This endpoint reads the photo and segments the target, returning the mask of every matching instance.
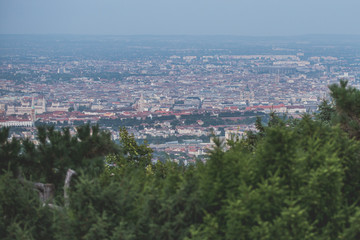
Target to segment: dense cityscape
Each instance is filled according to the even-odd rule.
[[[100,40],[87,36],[33,36],[21,37],[13,35],[1,35],[0,43],[0,126],[11,126],[11,137],[22,138],[26,137],[37,143],[35,126],[43,124],[53,124],[58,128],[69,127],[74,135],[76,126],[85,123],[97,124],[111,132],[113,140],[119,140],[119,127],[125,127],[140,142],[147,141],[156,152],[155,156],[160,158],[164,152],[175,160],[193,161],[195,157],[202,157],[212,145],[210,138],[212,134],[228,139],[232,136],[243,136],[246,131],[253,130],[256,117],[260,116],[265,122],[270,112],[285,114],[290,117],[298,118],[305,113],[315,113],[322,100],[329,99],[328,84],[338,83],[339,79],[347,79],[350,86],[360,87],[360,62],[359,43],[357,38],[340,37],[330,40],[314,36],[310,36],[285,40],[254,38],[226,37],[221,38],[211,37],[104,37]]]

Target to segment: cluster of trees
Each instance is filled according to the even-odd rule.
[[[160,127],[159,123],[166,121],[170,121],[172,129],[176,129],[176,126],[197,124],[198,119],[199,120],[203,121],[202,127],[206,127],[220,125],[248,124],[253,124],[256,119],[256,114],[252,112],[247,112],[243,113],[237,112],[232,113],[230,112],[219,113],[219,116],[212,116],[208,113],[186,115],[182,115],[180,119],[176,119],[175,115],[165,116],[154,116],[151,118],[148,117],[144,119],[130,118],[120,119],[100,119],[98,123],[102,126],[117,128],[126,126],[127,127],[132,127],[136,128],[140,130],[144,129],[144,125],[149,128],[150,127],[157,128],[155,127]],[[237,120],[223,119],[226,117],[245,117],[241,120]],[[258,116],[262,116],[264,121],[268,120],[268,116],[263,113],[258,113]]]
[[[268,117],[268,116],[263,113],[258,113],[256,116],[256,113],[252,112],[222,112],[217,116],[213,116],[208,113],[199,114],[185,115],[181,116],[181,119],[184,120],[184,125],[187,125],[196,124],[198,120],[204,121],[203,122],[202,126],[205,127],[220,125],[224,125],[245,124],[252,124],[256,121],[256,117],[259,116],[264,117],[266,121]],[[226,119],[226,117],[243,117],[243,119],[236,120]]]
[[[164,121],[170,120],[174,120],[175,122],[175,117],[174,115],[172,116],[163,116],[159,117],[155,116],[151,118],[149,117],[144,118],[146,119],[138,119],[134,117],[133,118],[115,119],[101,119],[97,122],[102,126],[111,127],[115,128],[124,127],[134,127],[144,129],[143,124],[147,126],[148,127],[155,127],[157,123]]]
[[[61,133],[45,127],[39,128],[38,139],[40,144],[34,145],[27,140],[7,142],[7,128],[0,131],[1,159],[0,196],[0,235],[7,239],[360,239],[360,154],[359,129],[360,125],[359,90],[349,87],[343,81],[338,85],[330,86],[333,103],[324,102],[320,107],[321,111],[316,116],[304,115],[302,119],[284,119],[272,114],[267,125],[257,121],[258,132],[249,133],[245,139],[234,139],[224,143],[215,138],[215,147],[211,150],[205,163],[200,161],[193,165],[185,166],[170,162],[151,163],[152,150],[145,145],[138,145],[133,137],[120,128],[121,146],[115,146],[108,135],[97,128],[87,125],[78,128],[77,134],[73,138],[65,128]],[[43,204],[29,182],[53,183],[56,189],[52,204]],[[68,168],[78,172],[69,189],[69,205],[65,205],[62,193],[62,183]]]
[[[210,135],[195,136],[197,135],[188,135],[178,136],[172,135],[168,137],[157,136],[147,135],[146,139],[140,139],[136,141],[139,143],[144,143],[146,142],[150,144],[163,144],[168,142],[177,141],[180,143],[184,143],[184,140],[194,139],[198,140],[202,140],[202,142],[206,142],[209,143],[211,138],[210,133],[208,134]]]

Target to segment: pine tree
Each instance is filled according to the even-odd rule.
[[[341,125],[344,131],[348,133],[350,137],[353,137],[360,141],[360,90],[353,87],[347,86],[348,82],[345,80],[340,80],[340,85],[334,84],[329,86],[331,96],[334,102],[336,113],[336,119]]]

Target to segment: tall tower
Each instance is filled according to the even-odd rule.
[[[276,83],[280,83],[280,71],[278,68],[277,73],[275,80]]]
[[[31,119],[33,126],[35,125],[36,117],[36,112],[34,102],[34,96],[32,97],[31,108]]]
[[[31,108],[34,109],[34,96],[32,96]]]
[[[145,104],[144,98],[142,93],[141,96],[138,102],[138,106],[136,107],[138,107],[138,111],[141,112],[145,111],[144,110],[144,102]]]
[[[45,97],[43,97],[42,104],[42,112],[46,112],[46,102]]]

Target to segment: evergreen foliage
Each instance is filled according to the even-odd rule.
[[[347,87],[345,82],[330,86],[334,104],[323,103],[317,116],[304,115],[300,120],[285,119],[271,113],[269,124],[264,126],[259,118],[255,124],[259,132],[248,132],[246,138],[230,141],[225,143],[215,138],[214,145],[205,163],[200,161],[184,167],[171,161],[152,163],[152,150],[146,145],[138,145],[133,137],[124,129],[120,129],[121,145],[116,147],[111,141],[109,135],[98,128],[87,125],[80,127],[73,137],[67,128],[57,132],[53,127],[38,127],[38,145],[33,144],[28,140],[7,140],[8,128],[0,131],[1,156],[0,197],[0,236],[7,239],[188,239],[360,239],[360,149],[357,105],[359,90]],[[57,209],[42,205],[36,193],[28,182],[19,180],[19,174],[32,181],[39,181],[55,184],[57,190],[55,203],[62,203],[61,189],[67,168],[75,169],[79,174],[69,189],[70,203],[68,207]]]
[[[330,92],[331,92],[331,96],[334,100],[335,110],[338,114],[335,115],[335,121],[339,122],[344,131],[348,133],[350,137],[353,137],[360,141],[360,92],[357,88],[347,86],[347,80],[341,80],[339,85],[335,84],[329,86]]]

